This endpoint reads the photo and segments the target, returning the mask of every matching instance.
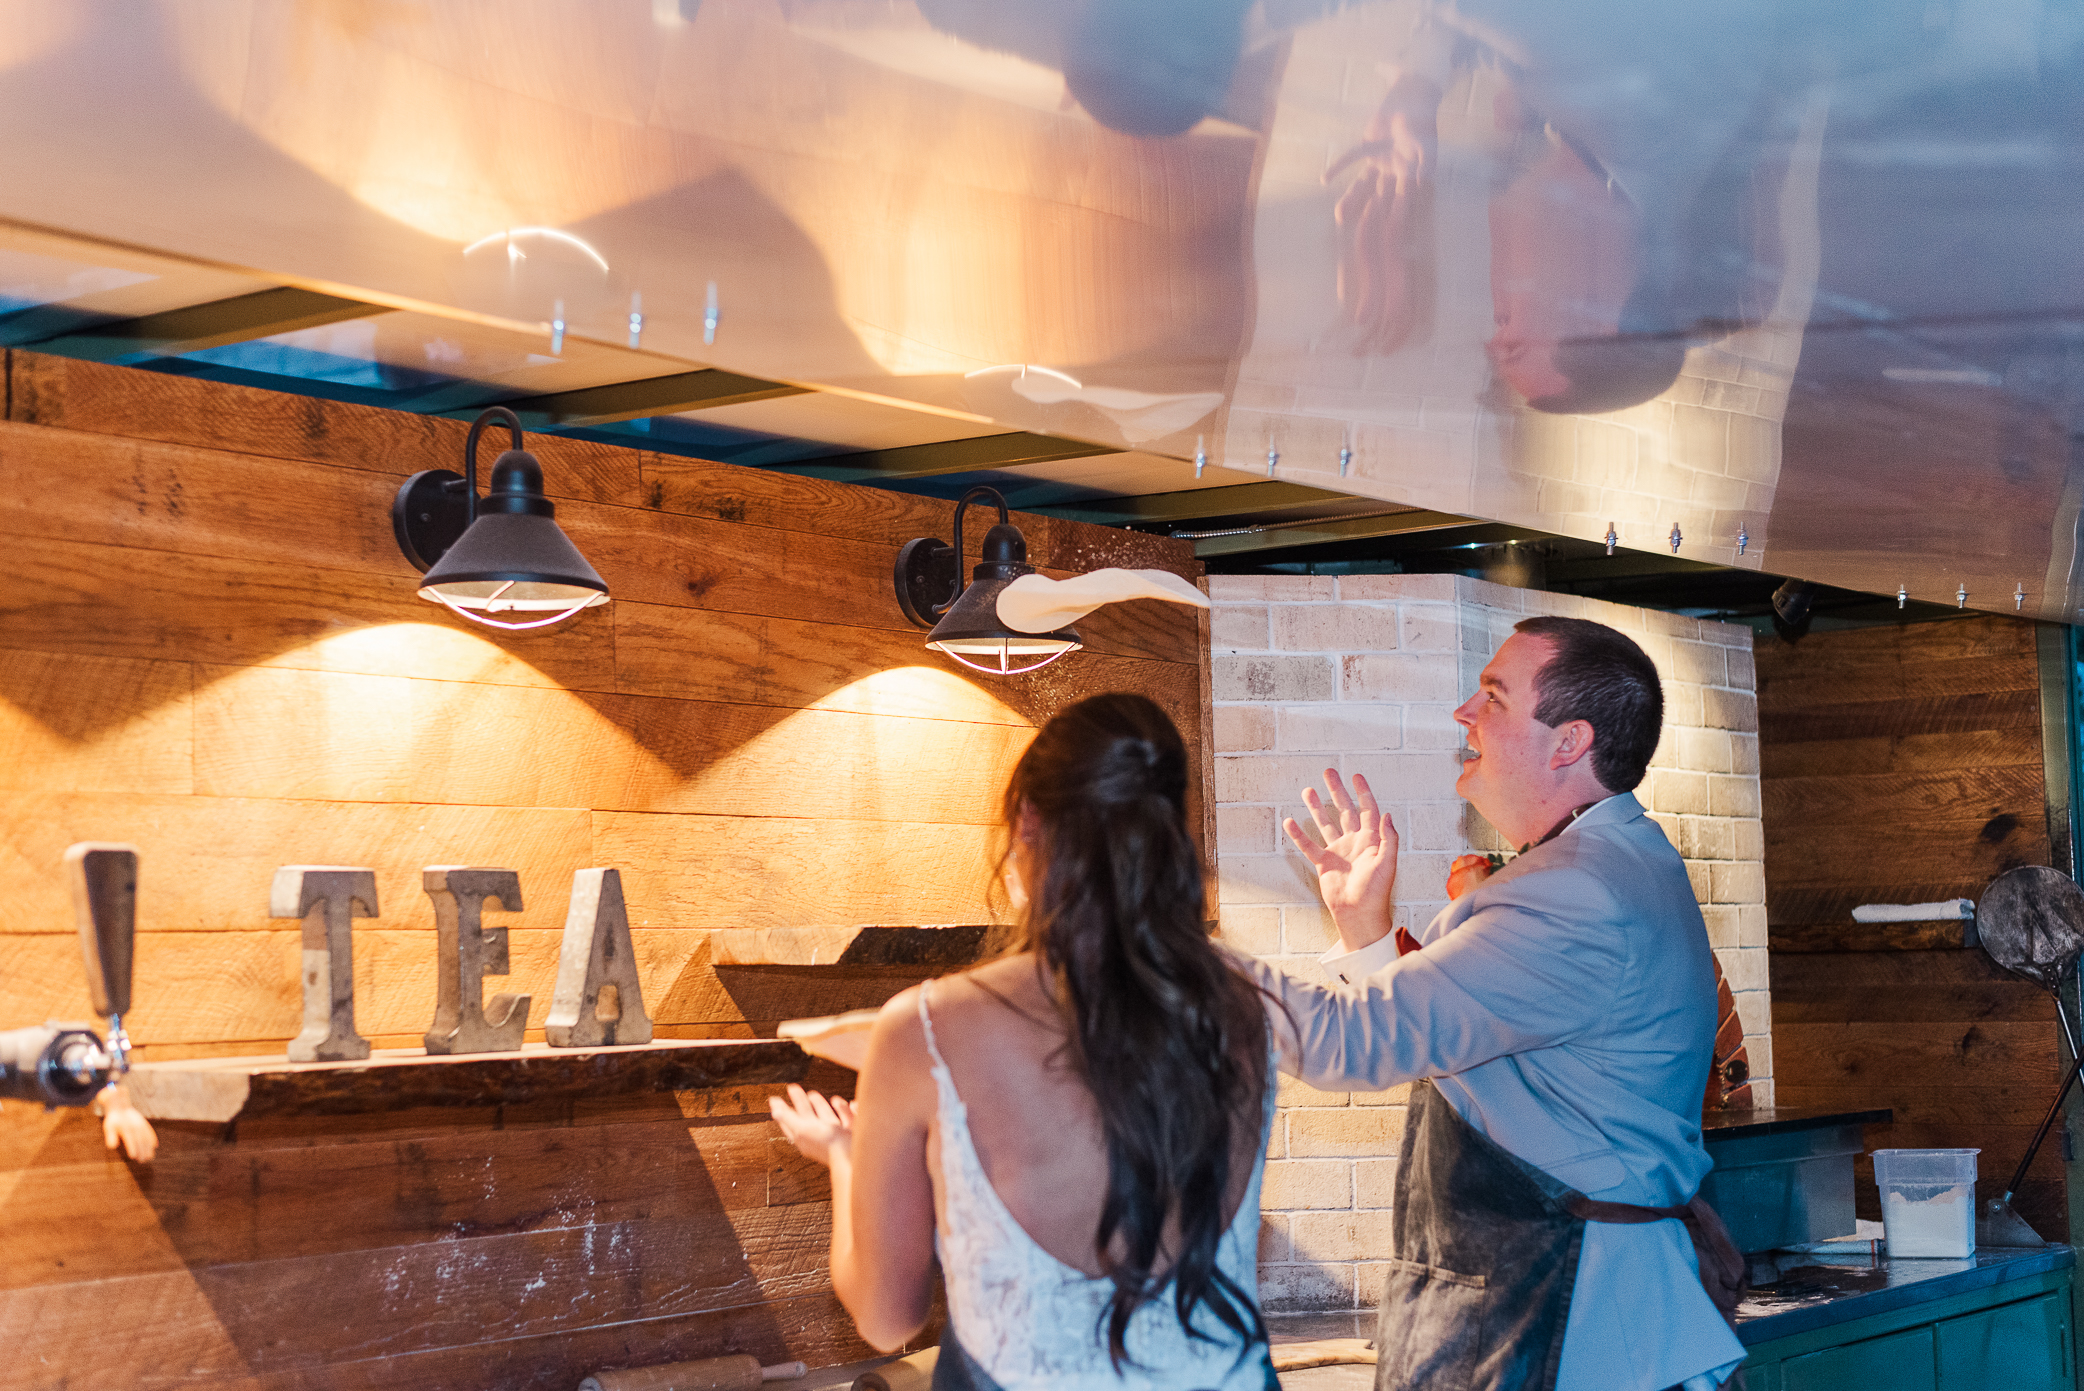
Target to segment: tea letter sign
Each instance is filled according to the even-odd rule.
[[[377,917],[378,902],[373,868],[293,864],[277,869],[270,889],[270,917],[302,919],[301,973],[304,1003],[303,1029],[288,1045],[288,1057],[295,1062],[367,1060],[372,1046],[356,1032],[354,1019],[352,917]]]
[[[509,974],[508,931],[502,926],[485,927],[481,916],[488,901],[506,912],[519,912],[523,906],[516,872],[510,869],[436,865],[423,871],[423,887],[434,903],[438,933],[438,1001],[436,1018],[423,1039],[429,1055],[521,1050],[532,997],[502,993],[483,1001],[483,976]]]
[[[545,1029],[547,1042],[553,1047],[580,1047],[651,1042],[654,1029],[643,1004],[618,869],[590,868],[575,872],[570,908],[563,934],[557,983]]]

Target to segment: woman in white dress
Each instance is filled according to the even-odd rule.
[[[833,1168],[832,1279],[867,1342],[894,1351],[916,1336],[929,1318],[936,1253],[949,1303],[935,1387],[1048,1391],[1276,1391],[1256,1290],[1258,1195],[1275,1078],[1266,998],[1207,934],[1201,858],[1186,825],[1187,752],[1172,722],[1147,698],[1117,693],[1083,700],[1048,722],[1015,769],[1005,795],[1003,877],[1017,917],[1010,951],[983,966],[900,993],[875,1022],[853,1103],[795,1089],[773,1112],[801,1152]]]

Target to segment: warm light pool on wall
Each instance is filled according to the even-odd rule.
[[[1154,598],[1206,608],[1210,602],[1189,582],[1163,571],[1106,569],[1060,582],[1038,574],[1028,562],[1024,535],[1010,522],[1008,506],[998,490],[980,485],[965,493],[956,507],[953,546],[930,537],[906,542],[896,560],[894,583],[901,610],[918,627],[931,629],[926,645],[972,669],[994,676],[1032,672],[1083,646],[1078,634],[1067,625],[1109,602],[1132,598]],[[978,562],[967,585],[962,582],[963,514],[972,501],[991,501],[998,510],[998,521],[985,535]]]
[[[465,447],[465,474],[433,469],[414,474],[399,490],[393,505],[394,530],[402,553],[425,576],[417,594],[474,622],[504,629],[547,627],[610,599],[606,584],[554,522],[554,504],[544,494],[542,469],[534,455],[522,449],[523,433],[518,417],[503,406],[484,411],[471,426]],[[493,421],[507,426],[514,446],[494,460],[488,496],[480,499],[476,490],[476,451],[480,433]],[[489,616],[498,613],[549,614],[515,622]]]

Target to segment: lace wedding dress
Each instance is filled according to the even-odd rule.
[[[1272,1375],[1261,1344],[1250,1348],[1204,1307],[1196,1311],[1195,1326],[1213,1339],[1190,1338],[1179,1322],[1169,1288],[1132,1315],[1126,1341],[1131,1358],[1117,1375],[1108,1357],[1103,1320],[1115,1288],[1109,1279],[1091,1277],[1057,1260],[1028,1236],[990,1184],[972,1142],[965,1108],[935,1040],[924,987],[918,1004],[938,1094],[944,1223],[935,1236],[948,1300],[950,1329],[968,1356],[1004,1391],[1189,1391],[1194,1388],[1265,1391]],[[1220,1241],[1216,1265],[1240,1289],[1255,1298],[1260,1191],[1265,1149],[1263,1141],[1243,1201]],[[1267,1123],[1271,1123],[1273,1073],[1269,1067]]]

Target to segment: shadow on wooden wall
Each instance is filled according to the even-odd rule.
[[[975,681],[925,649],[887,592],[897,547],[950,529],[948,503],[577,441],[534,436],[563,525],[608,581],[616,601],[545,634],[481,633],[425,604],[391,537],[389,501],[404,473],[456,464],[465,424],[13,352],[0,443],[0,908],[0,1022],[88,1014],[60,855],[76,839],[129,840],[142,848],[133,1033],[144,1059],[280,1053],[301,1020],[296,924],[267,918],[267,884],[281,863],[375,866],[382,914],[356,927],[357,1024],[378,1047],[418,1046],[435,1005],[435,924],[418,876],[426,864],[501,864],[519,871],[526,910],[509,916],[513,972],[489,987],[533,995],[539,1041],[573,872],[597,864],[622,870],[644,993],[662,1038],[771,1034],[774,1018],[874,1003],[938,967],[761,967],[767,934],[878,924],[982,923],[996,800],[1035,726],[1063,704],[1103,689],[1142,690],[1166,708],[1201,757],[1194,812],[1207,844],[1206,623],[1178,606],[1121,604],[1079,624],[1090,649],[1027,681]],[[867,1354],[829,1290],[826,1178],[775,1136],[760,1086],[637,1097],[313,1119],[163,1124],[161,1159],[138,1167],[105,1156],[89,1116],[0,1103],[1,1386],[542,1388],[566,1391],[590,1370],[737,1351],[827,1365]],[[1033,559],[1055,574],[1121,563],[1200,575],[1189,544],[1024,516]],[[813,1083],[845,1092],[852,1074],[823,1068]]]

